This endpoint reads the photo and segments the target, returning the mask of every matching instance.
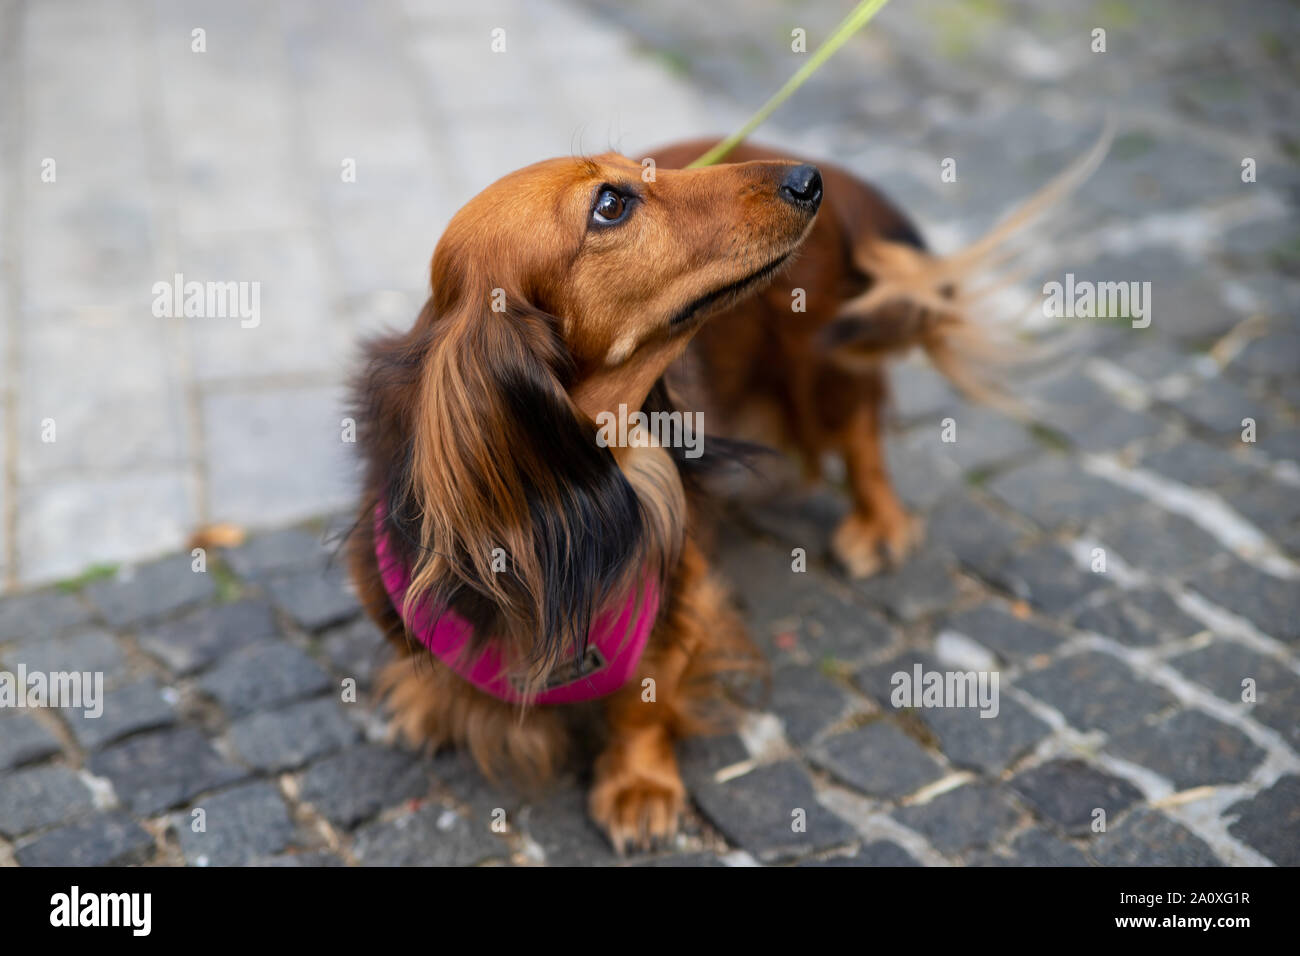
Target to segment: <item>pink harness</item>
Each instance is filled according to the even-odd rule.
[[[633,592],[617,615],[609,611],[594,619],[581,672],[571,654],[552,672],[544,688],[532,698],[535,704],[559,704],[579,702],[607,695],[621,688],[634,674],[657,616],[659,597],[655,581],[647,579],[638,614],[637,595]],[[472,626],[449,608],[436,615],[423,604],[403,619],[409,631],[449,668],[481,690],[507,702],[516,703],[524,699],[521,687],[510,677],[498,647],[489,642],[477,656],[460,653],[472,635]],[[376,506],[375,549],[385,589],[394,606],[401,614],[410,580],[409,570],[390,546],[384,523],[383,505]]]

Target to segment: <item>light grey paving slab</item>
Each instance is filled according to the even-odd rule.
[[[342,394],[334,388],[300,388],[209,394],[203,401],[208,510],[214,520],[266,525],[282,524],[342,508],[352,503],[356,492],[355,446],[342,441]]]
[[[128,472],[108,477],[74,477],[18,487],[17,546],[20,581],[30,584],[58,580],[77,575],[92,564],[128,562],[180,548],[197,520],[192,509],[195,496],[190,475],[184,470],[153,469],[143,472]]]

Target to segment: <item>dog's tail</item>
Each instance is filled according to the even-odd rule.
[[[987,320],[990,297],[1025,278],[1023,258],[1011,244],[1026,228],[1085,181],[1103,160],[1114,134],[1109,122],[1088,152],[1018,206],[984,236],[953,255],[938,256],[926,251],[920,243],[883,238],[877,231],[855,240],[853,255],[855,266],[872,281],[867,291],[844,304],[835,320],[821,330],[821,343],[835,362],[851,367],[872,364],[919,346],[938,370],[969,397],[1016,414],[1024,408],[1005,388],[1007,367],[1045,356],[1043,351],[1018,338],[1013,328]]]

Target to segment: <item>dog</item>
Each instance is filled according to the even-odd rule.
[[[691,462],[638,430],[623,447],[601,447],[594,422],[599,416],[664,402],[663,375],[709,318],[758,288],[788,261],[813,230],[823,193],[817,168],[792,161],[763,161],[661,173],[650,183],[638,162],[609,155],[542,162],[508,175],[479,194],[454,216],[434,251],[431,296],[410,331],[372,341],[354,391],[359,445],[365,464],[364,492],[349,550],[349,567],[365,608],[400,653],[380,677],[398,728],[414,741],[463,746],[489,775],[509,771],[528,781],[545,780],[577,743],[598,741],[589,800],[591,815],[619,850],[671,839],[686,799],[673,748],[676,737],[709,723],[724,675],[755,671],[755,656],[693,532]]]
[[[914,547],[920,532],[890,488],[880,446],[884,357],[918,345],[958,383],[977,393],[984,387],[969,358],[980,337],[964,312],[960,282],[978,255],[943,258],[928,254],[914,225],[878,191],[841,170],[743,145],[727,165],[681,169],[710,145],[701,141],[657,150],[653,168],[617,154],[548,160],[514,172],[485,189],[453,217],[432,256],[430,297],[410,330],[372,340],[352,394],[366,476],[348,563],[364,607],[398,652],[378,681],[400,732],[417,743],[465,748],[487,775],[540,783],[580,750],[593,752],[589,813],[619,852],[672,839],[686,800],[673,741],[725,723],[731,682],[763,669],[706,555],[701,507],[712,463],[743,447],[725,434],[792,447],[815,476],[823,451],[839,451],[847,462],[854,509],[835,535],[834,550],[853,574],[868,574]],[[710,454],[695,462],[636,424],[622,444],[603,441],[595,422],[626,410],[670,414],[681,407],[707,409]],[[806,293],[803,312],[790,306],[796,289]]]

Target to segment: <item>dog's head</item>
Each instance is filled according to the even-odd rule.
[[[507,175],[474,198],[452,219],[432,258],[432,297],[410,335],[376,345],[360,395],[373,429],[371,458],[389,473],[371,476],[411,553],[412,597],[455,607],[494,634],[515,638],[524,654],[545,665],[584,641],[592,613],[625,585],[631,570],[664,558],[647,545],[649,525],[679,520],[652,501],[663,475],[630,479],[622,451],[599,446],[593,421],[599,413],[641,408],[653,386],[707,316],[754,292],[787,261],[809,231],[821,199],[821,179],[815,167],[786,162],[754,162],[689,170],[650,170],[622,156],[549,160]]]

